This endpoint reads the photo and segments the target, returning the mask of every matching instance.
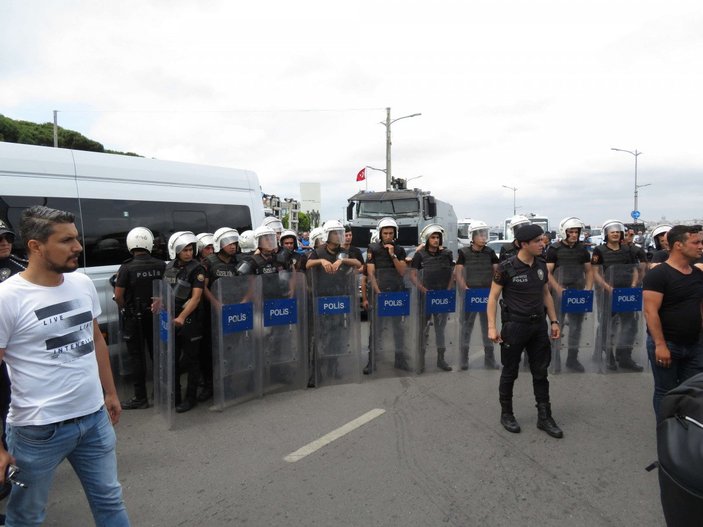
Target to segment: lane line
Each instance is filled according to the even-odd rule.
[[[283,458],[286,462],[293,463],[302,459],[338,439],[385,413],[385,409],[376,408],[347,423],[346,424],[311,442]]]

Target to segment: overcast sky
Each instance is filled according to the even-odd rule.
[[[517,187],[518,212],[547,214],[554,220],[574,214],[595,225],[610,217],[627,220],[633,207],[634,156],[610,148],[640,150],[638,173],[640,188],[639,208],[645,220],[701,218],[703,92],[703,4],[699,1],[562,0],[362,1],[350,2],[315,1],[63,1],[0,0],[0,113],[13,118],[47,123],[57,108],[60,126],[74,129],[110,148],[157,158],[251,169],[258,174],[264,192],[299,198],[299,182],[321,182],[324,219],[341,216],[348,197],[365,186],[354,178],[363,166],[385,167],[385,107],[392,107],[392,119],[421,111],[422,115],[393,124],[393,176],[418,179],[410,182],[453,204],[459,217],[468,216],[496,224],[512,214],[513,192],[501,186]],[[385,188],[384,173],[368,171],[370,191]]]

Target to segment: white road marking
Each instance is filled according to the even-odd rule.
[[[377,408],[370,411],[334,430],[316,440],[311,442],[283,458],[286,462],[293,463],[300,460],[367,423],[385,413],[385,410]]]

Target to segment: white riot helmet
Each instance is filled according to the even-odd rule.
[[[377,228],[379,235],[379,240],[381,237],[381,233],[382,229],[388,227],[392,227],[395,229],[394,234],[394,241],[398,236],[398,227],[397,223],[393,218],[389,217],[385,217],[378,221]]]
[[[173,260],[176,259],[178,254],[189,245],[193,244],[194,251],[197,245],[197,240],[194,234],[190,231],[178,231],[171,235],[168,242],[168,250],[169,258]]]
[[[488,231],[489,227],[485,222],[478,220],[470,223],[468,231],[471,239],[473,239],[474,235],[481,235],[487,239],[488,237]]]
[[[322,241],[326,243],[330,242],[330,235],[333,233],[337,233],[337,241],[333,241],[331,242],[341,246],[344,242],[344,227],[340,221],[336,220],[329,220],[322,226],[323,232]]]
[[[436,233],[440,235],[440,245],[442,244],[444,236],[444,231],[443,227],[438,224],[430,224],[423,228],[420,234],[420,244],[426,245],[431,235]]]
[[[624,224],[618,220],[609,219],[603,222],[602,230],[605,236],[607,242],[607,235],[612,231],[619,231],[621,234],[621,239],[623,238],[626,231]]]
[[[254,236],[255,242],[257,247],[261,249],[272,251],[277,247],[276,233],[270,226],[262,225],[254,230]]]
[[[313,249],[315,248],[316,244],[318,241],[322,243],[323,229],[322,227],[316,227],[310,231],[310,243]]]
[[[198,255],[206,247],[210,245],[214,245],[214,234],[210,233],[203,232],[196,235],[197,245],[196,247]]]
[[[134,249],[142,249],[151,253],[153,248],[154,240],[153,234],[147,227],[136,227],[129,231],[126,238],[127,247],[130,252]]]
[[[509,227],[512,231],[514,236],[516,234],[520,227],[527,225],[531,223],[527,217],[523,215],[516,215],[511,218],[509,223]]]
[[[254,238],[254,232],[251,230],[247,230],[242,232],[239,236],[239,247],[243,254],[248,254],[254,252],[256,249],[256,242]]]
[[[296,251],[298,248],[298,238],[296,233],[292,230],[283,230],[280,237],[281,245],[284,238],[287,238],[292,237],[294,242],[294,247]]]
[[[271,228],[276,234],[280,236],[283,231],[283,225],[280,219],[274,216],[268,216],[262,222],[261,226],[266,226]]]
[[[213,236],[213,247],[215,252],[218,253],[226,246],[232,243],[239,243],[239,234],[237,230],[229,227],[223,227],[217,230],[216,230]]]
[[[661,250],[662,247],[659,238],[660,235],[668,233],[671,229],[673,225],[667,224],[662,224],[655,227],[652,232],[652,239],[655,246],[657,250]]]
[[[559,233],[562,239],[567,239],[567,230],[577,228],[575,229],[579,229],[579,237],[585,228],[585,225],[583,221],[576,217],[568,217],[561,220],[559,224]]]

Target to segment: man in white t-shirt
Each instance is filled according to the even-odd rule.
[[[27,270],[0,283],[0,358],[7,363],[12,384],[12,397],[8,419],[8,452],[0,446],[0,483],[4,478],[7,465],[13,462],[20,470],[16,478],[26,484],[27,488],[13,487],[7,507],[6,525],[34,526],[44,522],[49,491],[55,469],[67,457],[82,483],[97,525],[124,526],[129,523],[117,474],[114,425],[118,422],[121,410],[110,367],[108,350],[97,323],[100,307],[97,293],[90,279],[76,270],[82,250],[72,214],[35,205],[22,213],[19,231],[26,247],[29,261]]]

